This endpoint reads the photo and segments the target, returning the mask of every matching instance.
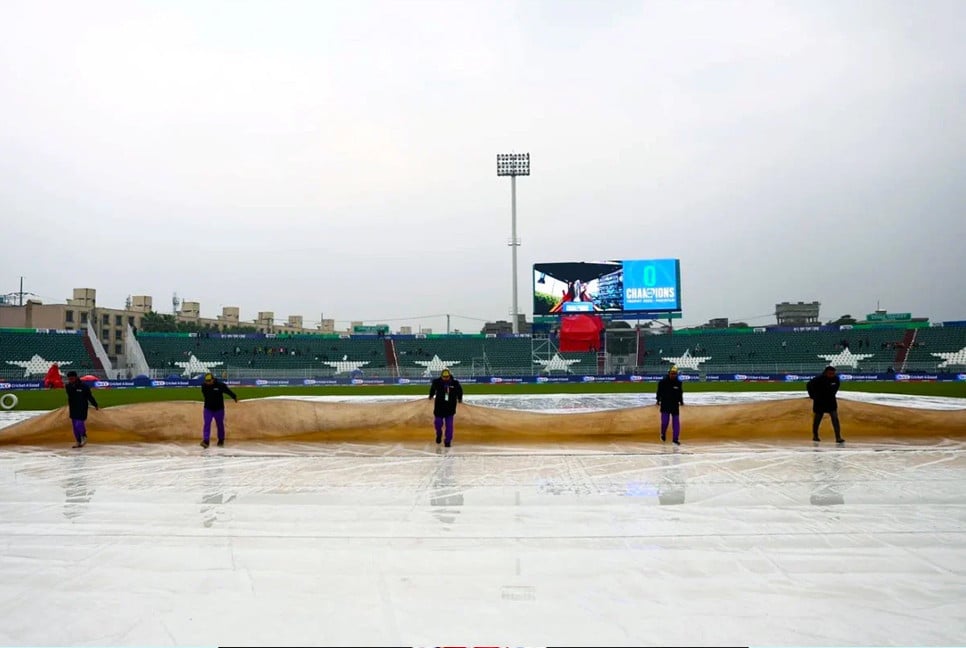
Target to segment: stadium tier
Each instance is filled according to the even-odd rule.
[[[413,338],[405,337],[393,337],[392,342],[400,375],[411,376],[437,375],[444,366],[449,367],[455,376],[470,375],[481,375],[486,374],[484,360],[484,345],[485,339],[483,335],[429,335],[431,336]],[[529,340],[525,340],[528,351],[525,364],[529,367]]]
[[[495,337],[486,339],[484,343],[485,356],[488,368],[493,375],[512,375],[525,371],[532,375],[532,342],[530,338]]]
[[[650,370],[676,362],[683,367],[688,363],[679,361],[682,356],[707,358],[699,364],[703,371],[731,370],[737,367],[744,371],[778,372],[789,371],[793,372],[814,371],[830,364],[874,371],[898,370],[897,363],[903,361],[899,354],[907,329],[894,328],[835,330],[834,331],[754,332],[729,330],[700,332],[685,331],[676,333],[644,337],[644,368]]]
[[[671,363],[690,373],[721,373],[812,374],[831,364],[849,373],[963,372],[966,367],[966,326],[956,322],[941,326],[913,328],[877,326],[835,330],[684,330],[662,335],[641,335],[639,353],[633,353],[634,333],[619,356],[609,357],[600,370],[597,353],[559,353],[556,338],[468,335],[388,336],[252,335],[244,336],[141,333],[137,339],[153,377],[194,376],[210,371],[224,377],[239,378],[420,377],[435,376],[446,366],[458,376],[519,376],[548,374],[663,373]],[[100,375],[82,333],[21,329],[0,329],[0,380],[40,379],[54,362],[67,369]]]
[[[328,376],[351,373],[355,371],[383,370],[387,367],[384,339],[349,339],[336,336],[280,336],[272,338],[260,337],[199,336],[193,337],[189,334],[162,334],[142,333],[137,337],[148,365],[153,369],[166,375],[193,376],[209,370],[220,375],[227,373],[234,376],[264,374],[269,375],[290,373],[297,375]]]
[[[63,375],[72,369],[82,375],[91,373],[103,377],[98,371],[85,345],[85,335],[79,331],[48,332],[31,329],[0,329],[0,378],[8,380],[15,379],[43,379],[53,362],[59,366]]]
[[[952,326],[948,327],[936,327],[916,329],[915,334],[912,338],[906,365],[915,366],[922,364],[929,365],[935,362],[938,369],[949,369],[961,371],[966,368],[966,326]]]

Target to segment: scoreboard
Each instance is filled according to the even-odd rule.
[[[534,265],[534,316],[574,313],[626,313],[631,315],[679,313],[682,307],[681,294],[680,259],[635,259],[616,261],[543,263]]]

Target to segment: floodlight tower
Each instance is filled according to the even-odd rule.
[[[530,176],[530,153],[525,153],[497,154],[497,176],[511,176],[511,238],[508,244],[512,250],[512,330],[514,334],[519,333],[518,284],[517,269],[517,249],[520,245],[516,230],[516,176]]]

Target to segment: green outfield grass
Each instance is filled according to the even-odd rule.
[[[467,395],[482,394],[512,395],[517,394],[549,394],[654,393],[656,384],[630,383],[582,383],[570,384],[464,385]],[[248,399],[289,395],[336,395],[343,396],[404,395],[419,396],[428,395],[428,386],[402,386],[250,387],[234,388],[240,399]],[[184,400],[200,400],[200,387],[185,388],[125,389],[121,390],[97,389],[93,391],[100,405],[106,407],[133,403]],[[890,382],[868,383],[843,383],[842,391],[861,391],[865,392],[966,398],[966,383]],[[735,392],[796,391],[805,393],[805,383],[709,383],[687,382],[685,392]],[[67,402],[63,390],[18,392],[18,410],[51,410],[62,406]]]

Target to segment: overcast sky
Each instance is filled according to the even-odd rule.
[[[236,304],[249,321],[260,311],[328,318],[443,328],[445,319],[416,316],[452,313],[454,328],[477,332],[484,319],[507,319],[511,306],[510,181],[496,176],[496,153],[531,152],[533,176],[518,181],[520,311],[531,313],[531,267],[534,262],[679,257],[682,264],[684,324],[721,316],[768,324],[777,301],[820,300],[823,320],[885,308],[943,319],[966,319],[966,2],[750,2],[455,2],[18,2],[0,1],[0,293],[16,290],[21,273],[28,291],[61,303],[74,287],[95,287],[99,305],[121,307],[127,294],[151,294],[157,310],[169,311],[172,293],[201,303],[204,317]]]

